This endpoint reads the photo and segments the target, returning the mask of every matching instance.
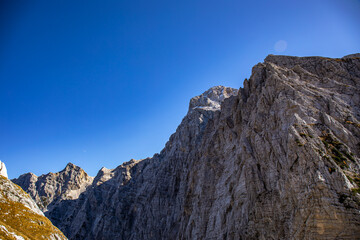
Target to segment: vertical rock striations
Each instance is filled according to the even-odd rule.
[[[360,235],[360,60],[357,54],[338,59],[315,57],[294,57],[270,55],[261,63],[254,66],[250,79],[244,81],[244,88],[238,90],[222,87],[215,87],[190,101],[189,111],[160,154],[156,154],[151,158],[138,161],[132,160],[112,170],[101,169],[89,188],[71,203],[72,208],[64,211],[57,205],[48,210],[50,217],[56,211],[56,224],[71,239],[254,239],[357,239]],[[21,184],[27,192],[32,190]]]

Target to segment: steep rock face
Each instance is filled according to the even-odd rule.
[[[20,240],[31,239],[36,240],[40,239],[63,240],[67,239],[44,215],[30,196],[26,193],[18,186],[2,175],[0,177],[0,239],[8,240],[14,240],[12,239]]]
[[[74,199],[78,199],[79,195],[86,190],[87,187],[91,185],[93,178],[89,176],[83,169],[70,163],[65,168],[65,169],[57,173],[51,173],[38,177],[32,173],[23,174],[19,178],[11,180],[15,183],[22,187],[32,197],[43,212],[52,212],[53,209],[59,209],[70,200]]]
[[[73,201],[73,209],[58,215],[58,226],[71,239],[337,239],[357,239],[360,234],[360,104],[360,59],[357,54],[338,59],[315,57],[270,56],[254,67],[250,79],[244,81],[244,87],[238,91],[222,87],[216,87],[191,100],[188,113],[161,153],[140,161],[133,160],[112,170],[102,168],[89,188]]]

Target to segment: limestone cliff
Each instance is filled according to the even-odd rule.
[[[67,239],[44,215],[30,196],[26,193],[18,186],[2,175],[0,177],[0,239],[7,240],[36,240],[40,239],[61,240]]]
[[[77,199],[69,200],[72,207],[65,212],[56,207],[48,210],[50,219],[53,213],[56,224],[71,239],[254,239],[360,239],[360,58],[356,54],[337,59],[318,57],[270,56],[254,67],[250,79],[244,81],[244,87],[238,90],[222,87],[215,87],[190,101],[189,111],[160,154],[156,154],[151,158],[138,161],[133,160],[111,170],[102,168],[92,183]],[[26,191],[30,190],[22,185]]]

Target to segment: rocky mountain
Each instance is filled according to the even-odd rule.
[[[32,173],[28,173],[21,175],[19,178],[11,180],[15,183],[21,186],[34,199],[41,210],[46,213],[54,209],[61,208],[63,204],[67,202],[67,200],[78,199],[81,193],[83,193],[92,183],[94,178],[89,176],[83,169],[70,163],[63,170],[57,173],[50,173],[38,177]]]
[[[269,55],[264,62],[254,65],[250,79],[244,81],[244,87],[238,90],[219,86],[212,88],[190,101],[189,111],[160,154],[143,160],[132,160],[114,169],[101,169],[90,186],[76,198],[66,200],[66,208],[58,204],[48,208],[47,215],[70,239],[222,239],[359,239],[360,232],[360,58],[357,54],[335,59],[320,57],[294,57]],[[30,194],[32,189],[18,182]],[[42,186],[35,191],[43,191]]]
[[[29,240],[27,239],[36,240],[40,239],[61,240],[65,240],[67,239],[44,215],[30,196],[21,189],[20,187],[13,183],[1,172],[0,179],[0,239],[7,240]],[[6,166],[2,163],[1,163],[1,168]]]

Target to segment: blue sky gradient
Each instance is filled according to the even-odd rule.
[[[200,94],[212,86],[221,85],[239,88],[250,75],[252,66],[261,61],[269,54],[339,57],[360,51],[360,0],[279,1],[237,1],[233,0],[179,1],[144,0],[120,1],[16,1],[1,2],[0,10],[0,161],[5,161],[10,179],[31,171],[38,175],[62,170],[69,161],[80,166],[93,177],[102,166],[113,168],[132,158],[139,159],[150,157],[161,150],[186,113],[190,98]],[[282,48],[275,44],[281,40],[283,44]]]

